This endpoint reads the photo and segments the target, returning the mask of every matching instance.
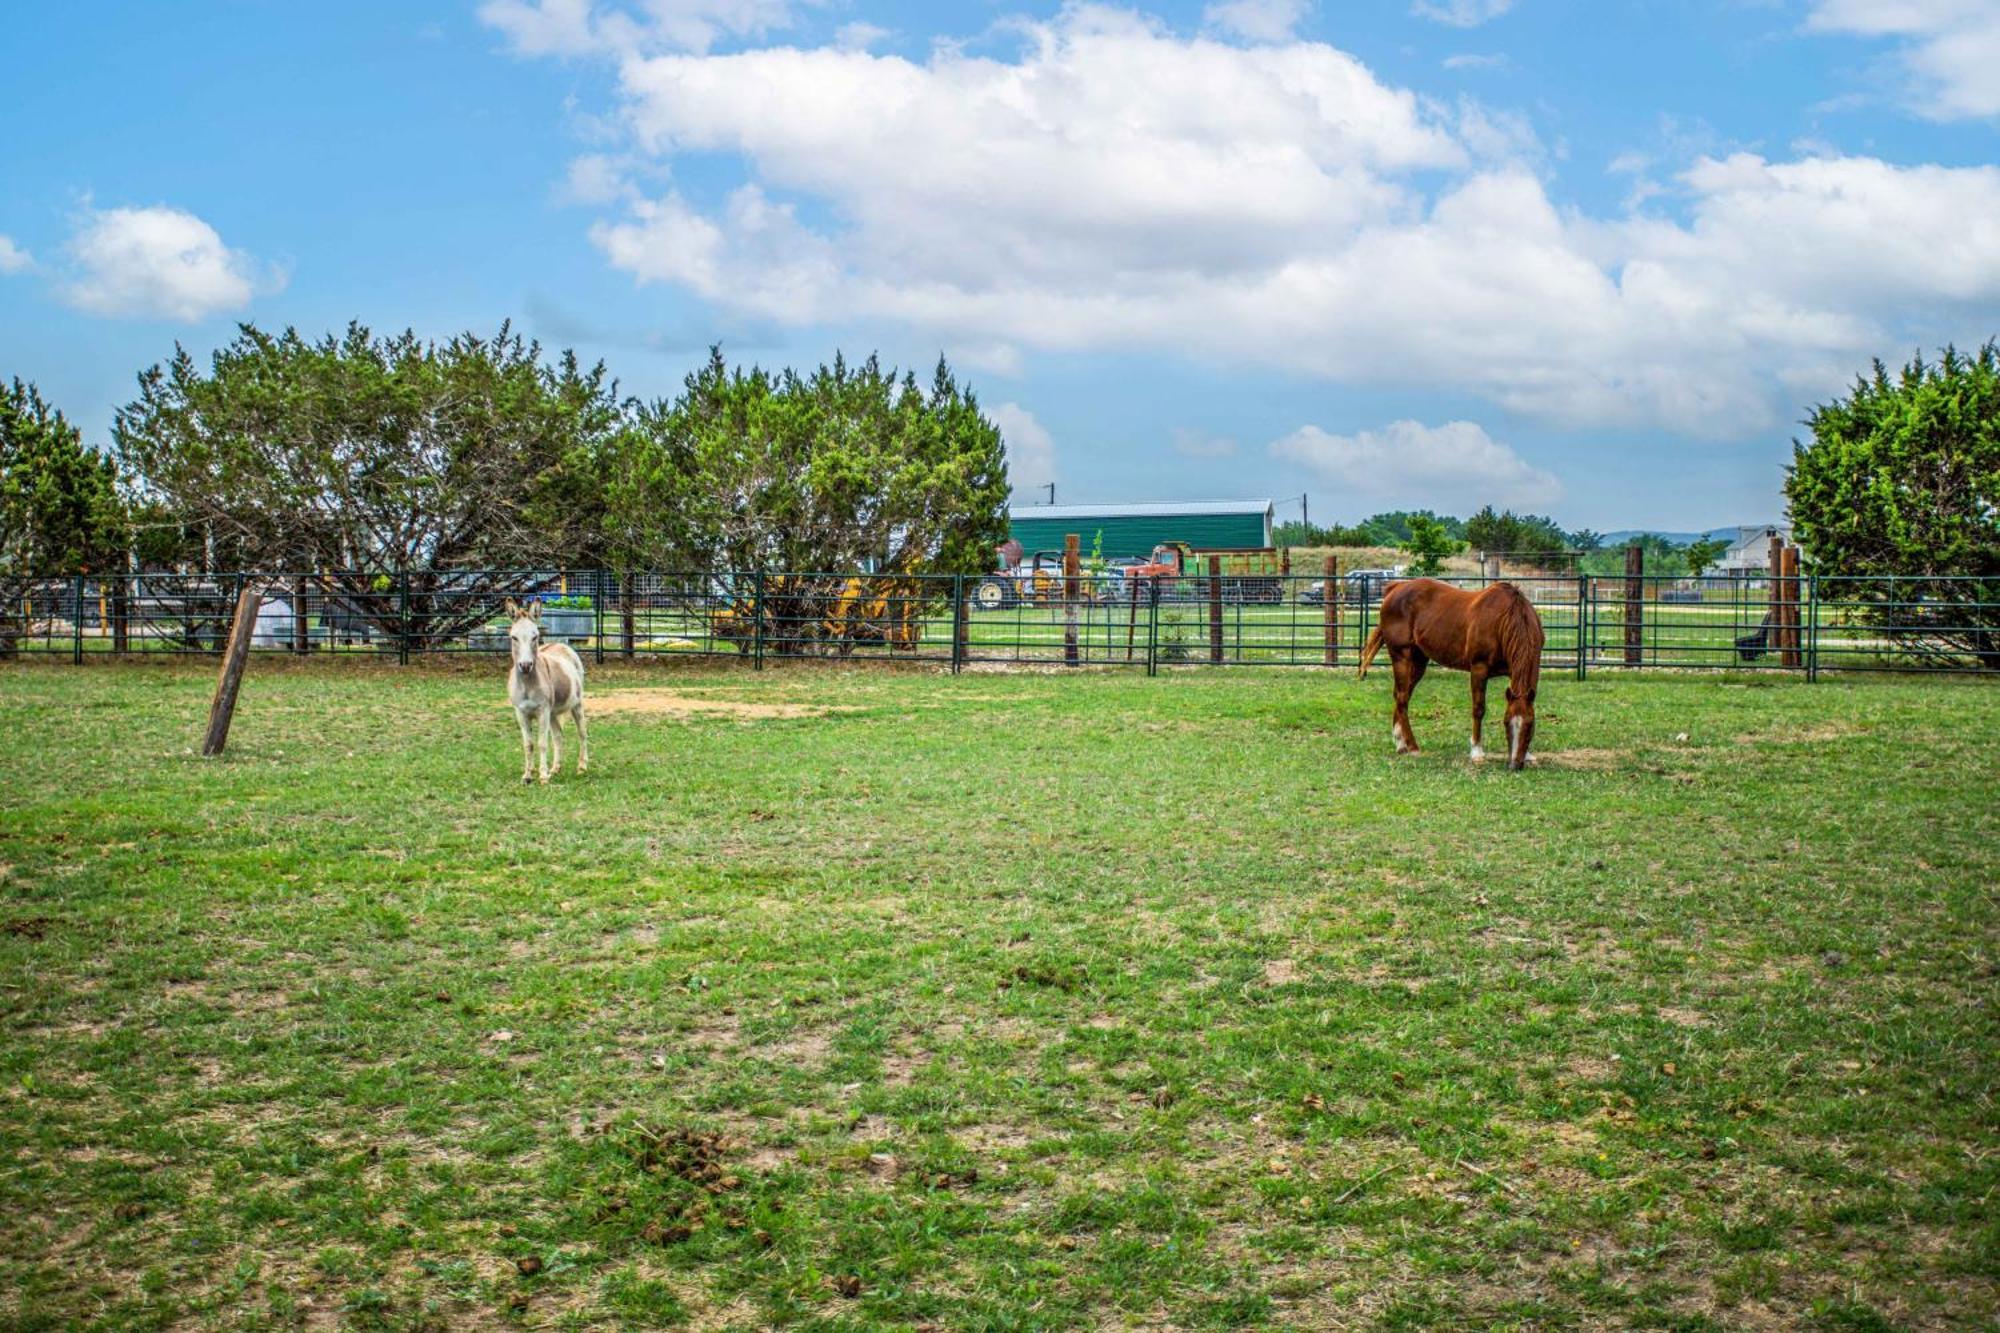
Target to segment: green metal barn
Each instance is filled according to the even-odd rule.
[[[1157,545],[1170,541],[1183,541],[1198,550],[1240,550],[1269,548],[1273,543],[1273,501],[1265,500],[1162,503],[1024,506],[1009,508],[1011,537],[1028,553],[1062,550],[1066,534],[1077,533],[1086,556],[1100,539],[1103,558],[1148,557]]]

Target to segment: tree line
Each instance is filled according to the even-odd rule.
[[[808,373],[729,366],[717,349],[671,399],[624,398],[606,370],[565,352],[550,361],[506,324],[492,337],[377,336],[359,323],[319,340],[247,326],[202,366],[184,348],[140,376],[138,397],[117,413],[109,451],[98,451],[29,383],[0,383],[0,594],[13,595],[26,580],[127,567],[345,570],[362,579],[489,568],[733,569],[982,573],[1006,532],[1007,466],[1000,432],[942,359],[929,379],[839,358]],[[1879,362],[1845,395],[1813,408],[1784,483],[1791,519],[1809,562],[1825,572],[1939,579],[2000,578],[2000,348],[1990,341],[1970,356],[1948,346],[1934,362],[1917,357],[1893,375]],[[1421,510],[1385,511],[1353,526],[1280,525],[1279,544],[1401,546],[1427,565],[1466,547],[1598,574],[1623,568],[1599,533],[1488,505],[1467,519]],[[1715,549],[1646,535],[1649,568],[1706,567]]]
[[[19,380],[0,395],[0,578],[13,580],[114,570],[191,568],[337,572],[358,592],[391,576],[436,585],[467,570],[573,568],[878,570],[894,574],[982,572],[1006,533],[1007,469],[1001,433],[942,359],[927,383],[868,360],[825,364],[808,373],[728,365],[718,348],[671,399],[625,398],[602,364],[586,366],[568,351],[552,359],[505,324],[496,334],[426,341],[409,332],[383,337],[356,323],[340,335],[314,339],[247,326],[203,365],[184,349],[139,375],[138,397],[117,412],[107,453],[87,448],[75,426]]]

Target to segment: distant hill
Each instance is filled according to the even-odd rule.
[[[1687,545],[1698,539],[1709,538],[1733,541],[1738,534],[1738,524],[1710,529],[1705,532],[1677,531],[1664,531],[1648,529],[1631,529],[1605,533],[1602,538],[1604,546],[1611,547],[1620,545],[1635,537],[1646,535],[1656,535],[1678,545]]]

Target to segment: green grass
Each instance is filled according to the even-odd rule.
[[[1419,757],[1389,754],[1386,680],[1311,672],[1025,675],[821,668],[592,668],[594,771],[526,788],[499,672],[254,663],[226,760],[194,758],[213,664],[0,668],[7,713],[0,797],[0,1326],[34,1328],[1124,1327],[1968,1327],[2000,1320],[1995,1024],[2000,690],[1980,681],[1545,676],[1537,770],[1465,761],[1463,677],[1434,671],[1418,694]],[[635,688],[723,703],[800,705],[788,715],[609,711]]]

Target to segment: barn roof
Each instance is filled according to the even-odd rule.
[[[1010,516],[1019,519],[1044,519],[1055,520],[1122,517],[1166,517],[1220,515],[1265,515],[1273,509],[1273,501],[1266,500],[1218,500],[1210,501],[1010,506]]]

